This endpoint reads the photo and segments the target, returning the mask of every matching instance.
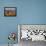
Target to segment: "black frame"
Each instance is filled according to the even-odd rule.
[[[16,12],[15,16],[17,16],[17,8],[15,7],[4,7],[4,16],[9,17],[14,17],[14,14],[13,16],[9,16],[5,15],[5,9],[8,8],[15,8],[15,14]]]

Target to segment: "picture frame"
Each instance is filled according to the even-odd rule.
[[[20,41],[22,41],[22,40],[31,40],[31,41],[46,41],[46,24],[18,24],[18,37],[19,38],[18,41],[20,42]],[[29,31],[27,32],[27,30]],[[22,32],[24,32],[22,33]],[[38,38],[38,37],[40,37]],[[26,31],[26,32],[25,32]],[[35,36],[34,35],[35,35]],[[38,36],[39,35],[39,36]],[[33,37],[32,36],[33,36]],[[26,37],[26,38],[25,38]],[[31,37],[32,37],[32,38]]]
[[[13,17],[17,15],[17,8],[15,7],[4,7],[4,16],[6,16]]]

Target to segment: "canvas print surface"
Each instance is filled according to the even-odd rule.
[[[20,38],[21,40],[25,39],[26,40],[39,41],[46,41],[46,25],[21,25],[20,28],[21,28],[20,33]]]

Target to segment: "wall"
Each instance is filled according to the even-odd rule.
[[[7,37],[9,33],[10,32],[18,32],[17,27],[18,24],[46,24],[46,0],[0,0],[0,44],[8,43],[8,41]],[[4,17],[4,7],[17,7],[17,16],[15,17]],[[17,43],[17,40],[16,41]]]

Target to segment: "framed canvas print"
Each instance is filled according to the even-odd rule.
[[[46,24],[18,24],[18,42],[21,43],[20,46],[27,46],[25,45],[32,46],[30,45],[34,42],[43,42],[44,41],[45,43],[46,39]],[[32,43],[31,44],[31,42],[32,42]]]
[[[16,11],[17,13],[16,8],[17,7],[4,7],[4,16],[11,16],[9,17],[14,16],[16,16]]]

